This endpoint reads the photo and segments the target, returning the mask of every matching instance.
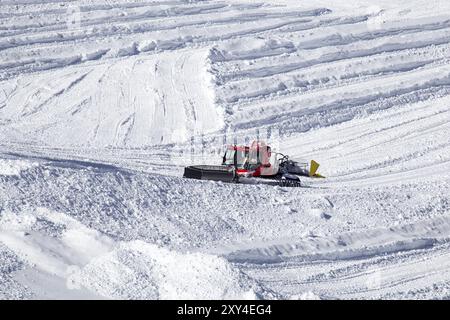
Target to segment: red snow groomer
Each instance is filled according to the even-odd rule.
[[[300,163],[289,159],[289,157],[283,154],[275,152],[262,141],[255,141],[249,146],[242,146],[232,145],[228,146],[222,160],[222,165],[205,165],[189,166],[184,169],[184,177],[195,179],[242,183],[264,183],[268,184],[292,187],[301,187],[300,176],[319,177],[324,177],[316,173],[319,166],[319,164],[312,159],[309,165],[309,169],[307,163]]]

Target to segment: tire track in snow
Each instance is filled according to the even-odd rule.
[[[380,45],[376,47],[369,46],[365,44],[363,49],[349,50],[345,50],[345,48],[339,48],[336,51],[327,53],[316,59],[298,62],[294,62],[286,64],[276,64],[273,66],[268,66],[231,73],[227,75],[226,73],[221,75],[221,82],[225,82],[241,80],[247,78],[263,78],[281,74],[287,73],[321,64],[357,58],[361,58],[383,54],[393,53],[410,49],[417,49],[440,45],[449,44],[450,35],[439,38],[433,38],[429,40],[407,41],[400,43],[391,43]]]

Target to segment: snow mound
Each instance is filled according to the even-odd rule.
[[[55,280],[60,291],[59,295],[69,297],[77,292],[112,299],[256,299],[260,297],[266,297],[266,293],[258,283],[246,276],[225,259],[215,255],[200,253],[182,253],[172,249],[166,249],[142,240],[126,241],[115,241],[111,238],[82,224],[69,215],[44,208],[32,208],[20,212],[0,211],[0,244],[21,258],[28,267],[23,272],[29,277],[35,277],[30,266],[37,269],[44,277]],[[50,286],[37,279],[34,287]]]
[[[121,243],[116,250],[95,259],[83,268],[81,276],[83,286],[105,297],[117,299],[256,299],[257,295],[254,290],[254,284],[224,259],[213,255],[198,253],[180,253],[172,251],[139,240],[134,242]]]
[[[3,175],[13,176],[14,175],[19,175],[22,171],[30,169],[38,166],[38,163],[26,161],[27,160],[16,160],[4,159],[0,159],[0,176]]]
[[[0,227],[0,231],[26,231],[30,230],[37,220],[36,216],[32,214],[27,212],[23,212],[19,215],[9,211],[1,211]]]

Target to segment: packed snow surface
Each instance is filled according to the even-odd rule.
[[[450,3],[442,0],[372,1],[216,0],[127,0],[109,1],[8,0],[0,2],[0,297],[4,299],[66,298],[110,299],[450,299],[450,43]],[[182,179],[183,166],[200,163],[219,164],[226,142],[249,143],[259,136],[279,151],[301,161],[317,160],[324,179],[302,178],[303,188],[288,188],[259,184],[233,184]]]
[[[22,170],[26,170],[33,167],[37,165],[37,163],[29,162],[31,161],[22,160],[0,159],[0,175],[19,175]]]

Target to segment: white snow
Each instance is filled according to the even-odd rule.
[[[135,241],[129,243],[121,244],[116,250],[109,254],[95,259],[81,270],[80,277],[84,286],[91,289],[104,297],[126,299],[254,299],[258,297],[252,288],[251,281],[245,280],[238,270],[230,266],[228,261],[217,256],[199,253],[182,254],[140,241]]]
[[[36,162],[32,162],[24,160],[8,159],[0,159],[0,175],[8,175],[12,176],[15,175],[19,175],[22,171],[30,169],[37,166],[38,165]]]
[[[29,277],[34,278],[36,270],[46,278],[57,278],[59,283],[66,283],[66,291],[86,289],[100,297],[111,299],[255,299],[262,288],[242,274],[224,258],[204,253],[183,253],[159,247],[139,240],[126,242],[117,242],[95,230],[86,227],[69,216],[43,208],[37,208],[35,212],[4,213],[0,222],[0,241],[15,252],[20,258],[31,264],[34,268],[20,271],[18,277],[19,281]],[[49,227],[56,226],[62,230],[61,234],[49,236],[37,231],[37,224],[45,222]],[[40,288],[40,297],[48,297],[55,285]]]
[[[290,298],[290,300],[320,300],[320,297],[310,291],[299,294],[293,295]]]
[[[0,5],[0,298],[185,299],[281,298],[286,299],[445,299],[450,297],[450,44],[449,2],[441,0],[326,1],[266,0],[149,1],[121,0],[31,1],[2,1]],[[182,179],[183,166],[198,163],[220,164],[224,143],[250,141],[258,135],[293,159],[318,161],[325,179],[302,178],[303,188],[291,189],[260,184],[240,185]]]

